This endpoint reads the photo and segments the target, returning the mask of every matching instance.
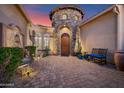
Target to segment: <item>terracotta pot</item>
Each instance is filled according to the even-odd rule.
[[[116,66],[117,69],[121,71],[124,71],[124,51],[117,51],[119,52],[115,52],[114,57],[115,62]]]

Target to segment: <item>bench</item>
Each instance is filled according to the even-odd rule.
[[[93,60],[95,63],[95,61],[100,62],[102,63],[103,61],[106,65],[107,60],[106,62],[107,53],[108,49],[100,48],[94,48],[93,47],[92,52],[91,54],[87,54],[88,60]]]

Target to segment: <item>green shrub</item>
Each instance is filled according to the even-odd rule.
[[[8,58],[10,57],[10,48],[0,48],[0,64],[4,64],[2,63],[5,62],[7,59]]]
[[[18,66],[22,64],[22,59],[24,55],[23,50],[24,49],[20,48],[14,47],[15,48],[7,47],[4,47],[0,48],[0,68],[1,66],[0,70],[1,74],[2,74],[0,78],[0,81],[3,82],[9,82],[15,71]]]
[[[26,48],[29,52],[29,55],[32,57],[35,55],[36,47],[34,46],[25,46],[25,50]]]
[[[46,48],[43,53],[43,56],[41,57],[45,57],[49,56],[49,53],[50,49],[48,48]]]

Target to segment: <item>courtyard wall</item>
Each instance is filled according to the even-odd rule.
[[[82,24],[80,34],[82,46],[85,52],[86,51],[90,53],[91,53],[93,47],[94,48],[108,48],[107,61],[107,62],[114,63],[114,52],[116,51],[117,43],[116,45],[117,41],[117,24],[116,20],[117,22],[116,18],[117,20],[115,13],[112,12],[114,11],[110,11],[106,13],[105,13],[97,18],[95,18],[95,19],[88,22],[84,24]]]
[[[1,29],[3,31],[4,30],[4,32],[7,32],[8,28],[8,26],[13,25],[17,26],[19,29],[21,34],[25,35],[24,36],[23,39],[24,37],[24,44],[26,44],[25,40],[26,42],[25,38],[26,40],[26,34],[28,33],[26,33],[28,21],[25,16],[26,15],[22,13],[22,12],[17,5],[13,5],[13,4],[10,5],[6,4],[8,5],[2,4],[4,5],[0,5],[0,23],[2,23],[4,27],[4,29]],[[6,39],[6,37],[5,36],[1,37]]]

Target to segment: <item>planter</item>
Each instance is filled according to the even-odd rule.
[[[117,51],[119,52],[115,52],[114,57],[115,62],[116,66],[117,69],[121,71],[124,71],[124,51]]]
[[[84,56],[80,55],[78,55],[76,56],[80,59],[84,59]]]
[[[30,58],[32,57],[26,57],[22,59],[23,63],[26,64],[30,63],[32,59]]]

